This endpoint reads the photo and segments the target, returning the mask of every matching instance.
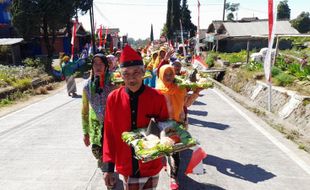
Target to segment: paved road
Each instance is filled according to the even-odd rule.
[[[219,190],[223,189],[236,190],[256,190],[260,189],[285,190],[310,190],[310,160],[309,155],[297,149],[295,145],[284,138],[253,115],[242,108],[217,90],[203,91],[204,96],[199,98],[189,110],[190,132],[199,139],[208,156],[204,161],[205,174],[184,176],[185,164],[189,161],[191,150],[182,152],[181,159],[180,183],[183,190],[199,190],[204,189]],[[0,184],[1,190],[60,190],[85,190],[104,190],[105,188],[102,183],[102,174],[96,167],[96,162],[92,156],[90,149],[83,146],[80,115],[81,99],[68,97],[63,89],[58,93],[18,111],[0,118]],[[161,172],[159,190],[168,190],[168,177],[166,172]],[[117,189],[121,189],[121,181]],[[81,82],[78,86],[80,91]]]

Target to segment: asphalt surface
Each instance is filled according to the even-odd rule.
[[[199,139],[201,146],[208,154],[204,162],[205,175],[184,175],[185,168],[190,158],[191,150],[181,152],[181,167],[179,175],[180,189],[189,190],[199,190],[203,189],[218,190],[224,189],[235,190],[256,190],[260,189],[285,190],[310,190],[310,156],[267,125],[251,113],[244,109],[217,90],[204,90],[201,97],[189,108],[189,130],[193,136]],[[81,118],[80,114],[81,106],[81,97],[74,98],[68,97],[65,88],[58,93],[0,118],[0,190],[7,190],[83,190],[102,190],[106,189],[103,183],[101,170],[96,169],[96,161],[92,156],[90,148],[84,146],[82,139]],[[167,172],[163,171],[160,174],[160,181],[157,189],[162,190],[169,189],[169,178]],[[82,83],[78,83],[79,94],[81,95]],[[117,189],[122,189],[122,182],[118,181]]]

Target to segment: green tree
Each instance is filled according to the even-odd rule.
[[[282,0],[284,1],[280,1],[277,7],[277,19],[280,20],[285,19],[289,20],[290,18],[290,14],[291,10],[288,5],[288,0]]]
[[[160,36],[161,35],[162,37],[162,35],[167,36],[168,32],[167,24],[164,24],[163,28],[162,28]]]
[[[181,12],[180,1],[182,0],[173,0],[172,3],[172,13],[171,11],[172,17],[172,33],[176,31],[176,30],[180,30],[180,26]]]
[[[174,0],[168,0],[167,5],[166,23],[164,24],[161,35],[164,35],[168,37],[169,38],[170,38],[170,34],[169,31],[171,28],[171,20],[172,22],[171,18],[172,2]]]
[[[231,20],[230,21],[234,20],[234,12],[238,11],[239,9],[240,4],[238,3],[232,3],[229,2],[225,3],[225,11],[226,9],[228,13],[227,16],[227,20]]]
[[[230,12],[230,13],[227,14],[227,20],[229,21],[233,21],[234,19],[234,14]]]
[[[184,32],[185,31],[189,31],[190,33],[190,37],[191,37],[195,36],[196,30],[197,32],[197,28],[191,21],[191,11],[188,9],[187,0],[183,0],[182,2],[181,13],[181,18]]]
[[[150,36],[150,41],[153,42],[154,40],[153,27],[152,23],[151,25],[151,29]]]
[[[162,31],[162,34],[165,34],[166,31],[166,36],[170,39],[174,38],[174,32],[177,32],[175,31],[180,30],[180,25],[179,20],[181,19],[181,15],[180,0],[168,0],[167,7],[167,11],[166,22]]]
[[[60,0],[13,0],[11,9],[12,17],[12,22],[18,33],[26,40],[30,40],[34,37],[40,36],[42,34],[48,54],[48,57],[51,58],[53,54],[54,50],[54,45],[56,38],[56,32],[60,29],[66,27],[78,10],[80,10],[85,13],[87,12],[87,3],[91,3],[90,0],[82,2],[82,0],[68,0],[64,1]],[[51,70],[51,66],[47,65],[46,69],[48,72]]]
[[[302,12],[301,14],[297,16],[298,17],[292,20],[291,21],[292,26],[296,29],[301,33],[306,33],[310,31],[310,16],[309,12]]]

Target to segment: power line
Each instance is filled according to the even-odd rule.
[[[265,11],[254,9],[249,8],[242,6],[240,6],[241,8],[247,10],[255,12],[263,13],[267,13],[267,11]]]
[[[122,3],[108,2],[103,2],[98,0],[93,3],[100,5],[99,4],[105,5],[120,6],[136,6],[153,7],[164,7],[168,5],[166,4],[155,4],[137,3]],[[245,7],[240,5],[240,8],[251,11],[256,12],[263,13],[267,13],[267,11],[263,11],[255,9]],[[221,6],[224,4],[220,3],[201,3],[201,6]],[[188,6],[197,6],[197,4],[188,4]]]
[[[112,26],[112,22],[108,19],[109,18],[105,16],[97,6],[95,3],[94,6],[96,10],[99,14],[99,15],[105,19],[109,24],[111,26]]]
[[[154,6],[160,7],[167,6],[167,4],[146,4],[130,3],[123,3],[107,2],[101,2],[103,1],[99,2],[99,1],[97,2],[96,0],[96,4],[112,5],[119,6],[141,6],[156,7]],[[201,4],[201,6],[216,6],[221,5],[223,4],[217,3],[210,3],[208,4]],[[188,4],[188,6],[197,6],[197,4]]]

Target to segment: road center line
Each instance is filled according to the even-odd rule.
[[[297,164],[308,174],[310,175],[310,166],[307,164],[302,160],[293,152],[284,145],[278,140],[274,137],[262,127],[259,125],[252,119],[248,116],[236,106],[229,100],[219,92],[217,90],[213,89],[210,89],[214,92],[225,101],[232,107],[245,119],[260,132],[266,137],[275,145],[289,157]]]

